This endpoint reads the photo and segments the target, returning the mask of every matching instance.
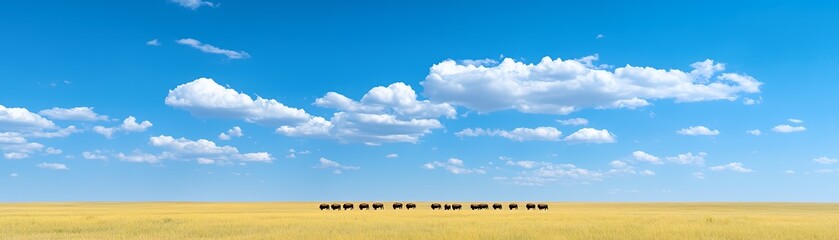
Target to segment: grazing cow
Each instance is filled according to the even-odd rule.
[[[404,204],[400,203],[396,202],[397,203],[393,203],[393,209],[402,209],[403,205]]]
[[[346,210],[352,210],[354,207],[355,206],[351,203],[347,203],[343,204],[343,209]]]
[[[365,203],[361,203],[360,205],[359,203],[359,210],[367,210],[365,209],[369,210],[369,204]]]
[[[335,203],[331,205],[331,209],[334,210],[339,210],[341,209],[341,205],[337,203]]]
[[[462,205],[460,204],[453,204],[452,206],[452,210],[462,210]]]
[[[412,203],[407,203],[406,205],[406,209],[414,209],[416,208],[416,204]]]
[[[489,208],[488,204],[479,204],[479,209],[485,210]]]
[[[441,205],[438,203],[433,203],[431,206],[432,210],[437,210],[441,209]]]
[[[470,206],[471,210],[475,210],[480,208],[478,204],[471,204]]]
[[[538,209],[541,210],[548,210],[548,205],[546,204],[538,204]]]
[[[445,204],[444,209],[445,210],[451,210],[452,208],[453,207],[449,204]]]
[[[384,209],[384,205],[381,203],[377,202],[373,204],[373,209],[376,210],[382,210]]]
[[[509,209],[511,210],[516,209],[516,210],[518,209],[518,205],[514,203],[510,203],[512,204],[509,204]]]
[[[536,209],[536,205],[532,203],[528,203],[527,205],[526,203],[526,208],[527,210]]]
[[[498,210],[503,209],[502,204],[498,203],[494,203],[496,204],[493,204],[493,208],[494,210]]]
[[[322,210],[329,210],[329,205],[324,203],[322,204],[320,204],[319,209]]]

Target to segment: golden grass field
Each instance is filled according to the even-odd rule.
[[[779,203],[550,203],[550,211],[526,211],[522,202],[518,211],[500,210],[468,211],[469,203],[462,203],[465,209],[460,211],[430,211],[430,203],[418,203],[418,210],[392,210],[387,202],[387,210],[371,211],[319,211],[317,203],[280,203],[0,203],[0,239],[839,239],[839,204]]]

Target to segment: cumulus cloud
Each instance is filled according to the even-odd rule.
[[[728,164],[710,167],[711,170],[716,171],[722,171],[727,170],[736,172],[740,172],[744,173],[753,172],[753,171],[754,170],[743,167],[743,164],[738,162],[733,162]]]
[[[484,174],[487,172],[480,168],[466,168],[463,160],[455,158],[450,158],[445,162],[435,161],[422,165],[422,168],[430,170],[438,169],[442,169],[449,172],[453,174]]]
[[[523,142],[524,141],[559,141],[562,133],[557,129],[553,127],[539,127],[535,128],[516,128],[510,131],[504,130],[483,129],[479,128],[474,129],[468,128],[455,133],[456,136],[461,137],[491,136],[500,136],[515,141]]]
[[[195,116],[237,119],[264,125],[275,126],[285,124],[295,124],[307,121],[312,117],[302,109],[290,108],[273,99],[265,99],[261,97],[254,99],[248,95],[220,85],[210,78],[200,78],[191,82],[180,85],[170,91],[165,99],[166,105],[185,110]]]
[[[789,122],[798,124],[803,123],[803,120],[791,118],[792,119],[788,119]]]
[[[614,143],[616,140],[616,136],[605,129],[598,130],[593,128],[583,128],[565,138],[565,141],[576,143]]]
[[[758,136],[762,135],[762,131],[758,129],[754,129],[752,130],[748,130],[746,133],[751,135]]]
[[[663,164],[663,163],[660,158],[642,151],[636,151],[632,153],[632,155],[634,159],[642,162],[646,162],[656,164]]]
[[[30,156],[26,153],[18,152],[13,152],[9,153],[6,153],[2,156],[4,156],[4,158],[13,160],[18,159],[22,159],[27,158]]]
[[[181,39],[175,41],[179,44],[186,45],[194,48],[206,53],[217,54],[223,55],[230,59],[243,59],[250,58],[250,56],[247,52],[243,51],[236,51],[218,48],[218,47],[208,44],[204,44],[199,41],[195,39],[189,38]]]
[[[657,174],[653,171],[649,170],[642,170],[644,171],[640,171],[639,174],[645,176],[653,176]]]
[[[53,122],[44,118],[37,114],[31,112],[24,108],[8,108],[0,104],[0,130],[19,131],[33,131],[45,129],[53,129],[57,127]]]
[[[746,105],[756,105],[761,103],[763,101],[760,98],[756,99],[746,97],[746,98],[743,99],[743,104]]]
[[[30,142],[25,138],[23,134],[16,132],[0,132],[0,149],[4,153],[3,157],[7,159],[21,159],[28,158],[31,153],[35,153],[43,150],[45,146],[39,143],[35,142]]]
[[[96,150],[92,152],[88,151],[86,151],[82,152],[82,156],[84,159],[91,160],[106,160],[107,158],[107,156],[103,155],[101,151],[102,150]]]
[[[176,138],[169,136],[162,135],[149,138],[149,144],[155,147],[159,147],[166,150],[165,154],[174,159],[192,159],[203,158],[226,162],[236,160],[247,162],[256,162],[271,163],[274,158],[268,152],[240,153],[237,148],[230,146],[219,146],[215,143],[207,139],[192,140],[184,138]]]
[[[678,130],[676,133],[681,135],[698,136],[715,136],[720,134],[721,133],[717,130],[712,130],[704,126],[691,126],[691,127]]]
[[[394,159],[399,157],[399,155],[394,153],[390,154],[388,154],[384,157],[391,159]]]
[[[158,46],[163,45],[157,40],[159,39],[153,39],[148,41],[147,40],[146,45],[153,46]]]
[[[60,149],[57,149],[52,147],[48,147],[48,148],[44,150],[44,153],[51,155],[56,155],[61,154],[64,152]]]
[[[704,165],[705,159],[706,156],[707,158],[707,153],[703,152],[699,152],[698,154],[694,154],[691,152],[687,152],[689,153],[678,154],[677,156],[667,157],[667,160],[678,164],[685,164]]]
[[[244,135],[240,127],[238,126],[236,126],[230,129],[225,133],[224,132],[219,134],[219,139],[224,140],[229,140],[233,137],[240,137],[244,136]]]
[[[677,102],[693,102],[719,100],[735,100],[742,94],[757,93],[762,83],[747,75],[721,72],[725,69],[723,64],[708,60],[691,64],[691,71],[657,69],[650,67],[639,67],[628,65],[611,70],[601,69],[590,63],[598,58],[591,56],[583,59],[562,60],[545,57],[537,64],[528,64],[507,58],[497,65],[491,67],[460,64],[452,60],[447,60],[432,66],[429,73],[421,84],[424,88],[424,95],[434,102],[443,102],[465,107],[479,112],[488,112],[511,109],[527,113],[566,114],[586,108],[625,108],[632,109],[649,105],[651,101],[662,99],[671,99]]]
[[[776,126],[772,128],[772,131],[780,133],[792,133],[806,131],[806,128],[803,126],[791,126],[786,124],[782,124]]]
[[[837,159],[825,157],[826,156],[824,156],[817,158],[813,159],[813,162],[821,164],[833,164],[837,162]]]
[[[569,119],[563,120],[558,120],[556,121],[563,125],[570,125],[575,126],[582,125],[586,125],[590,122],[587,119],[583,118],[573,118]]]
[[[203,6],[213,7],[217,7],[218,3],[200,0],[171,0],[169,1],[177,4],[183,7],[195,10]]]
[[[88,121],[107,121],[109,116],[101,115],[95,113],[92,107],[86,107],[62,108],[54,107],[54,108],[43,110],[38,112],[38,114],[54,120],[65,120]]]
[[[36,165],[37,167],[42,168],[56,170],[69,170],[69,169],[65,164],[55,163],[49,163],[43,162],[41,163]]]
[[[114,133],[122,131],[123,132],[142,132],[153,126],[152,122],[147,121],[143,121],[138,123],[136,118],[134,116],[130,116],[123,120],[122,124],[116,127],[93,126],[93,131],[104,136],[109,139],[112,138]]]
[[[314,168],[333,169],[333,173],[337,174],[341,174],[343,172],[340,170],[356,170],[360,169],[360,167],[354,166],[343,165],[337,162],[328,159],[323,157],[319,158],[319,163]]]
[[[122,161],[136,163],[147,163],[154,164],[158,163],[167,158],[165,155],[160,156],[147,153],[137,150],[129,154],[121,153],[116,154],[116,158]]]

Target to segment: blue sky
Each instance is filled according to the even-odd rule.
[[[466,201],[470,200],[611,201],[839,201],[831,183],[839,179],[835,93],[839,88],[831,72],[839,58],[836,4],[702,2],[698,3],[547,2],[361,2],[286,2],[158,0],[154,1],[8,2],[0,11],[1,44],[4,57],[0,62],[0,201],[364,201],[413,200]]]

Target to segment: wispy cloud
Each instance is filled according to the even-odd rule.
[[[199,0],[170,0],[171,2],[176,3],[183,7],[195,10],[203,6],[214,7],[216,7],[220,4],[216,3],[207,1]]]
[[[186,45],[194,48],[206,53],[219,54],[224,55],[230,59],[243,59],[250,58],[250,56],[247,52],[243,51],[236,51],[224,49],[208,44],[201,43],[201,42],[195,39],[189,38],[181,39],[175,41],[179,44]]]

